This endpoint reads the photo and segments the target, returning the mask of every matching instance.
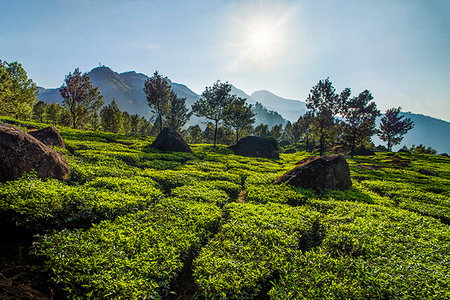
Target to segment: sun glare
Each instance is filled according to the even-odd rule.
[[[231,67],[236,70],[241,70],[242,68],[261,69],[267,69],[279,63],[286,53],[286,38],[288,27],[287,21],[290,16],[290,11],[288,7],[270,2],[264,2],[264,5],[256,7],[252,5],[247,6],[241,9],[239,14],[235,16],[234,39],[232,46],[233,51],[236,58],[235,62]]]

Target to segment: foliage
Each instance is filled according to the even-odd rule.
[[[164,122],[167,115],[170,109],[171,104],[170,101],[170,95],[171,89],[168,82],[167,77],[163,77],[156,70],[154,75],[150,78],[145,81],[145,85],[144,90],[146,94],[149,106],[156,115],[157,121],[159,125],[159,132],[162,131]]]
[[[106,131],[116,133],[122,132],[124,129],[124,119],[122,115],[122,113],[118,107],[115,101],[115,99],[114,98],[110,105],[104,106],[101,110],[100,114],[101,120],[101,125],[104,131]]]
[[[77,67],[74,72],[66,76],[64,83],[59,89],[60,93],[64,100],[63,102],[65,107],[67,108],[71,118],[72,124],[72,128],[76,129],[78,126],[83,125],[89,115],[93,112],[98,110],[103,104],[103,97],[98,87],[93,87],[90,79],[87,73],[81,74],[80,70]]]
[[[409,150],[409,151],[414,154],[437,154],[437,151],[431,147],[427,147],[421,144],[417,146],[413,144]]]
[[[219,122],[223,120],[225,116],[225,111],[228,106],[232,103],[233,99],[230,93],[231,89],[231,85],[226,82],[222,84],[219,80],[211,87],[206,87],[205,91],[202,94],[201,98],[193,104],[192,109],[194,114],[200,117],[204,117],[214,122],[214,147],[216,147],[217,141],[217,131]]]
[[[225,108],[224,117],[224,123],[232,128],[236,131],[236,144],[239,139],[239,134],[240,130],[251,127],[251,126],[255,121],[254,117],[255,115],[252,111],[252,105],[248,105],[245,98],[233,97],[232,103]]]
[[[354,149],[358,146],[370,141],[371,136],[376,133],[375,124],[376,117],[379,117],[380,113],[376,106],[375,102],[372,103],[373,97],[369,91],[365,90],[356,97],[344,102],[341,110],[345,121],[344,132],[344,142],[349,146],[352,157],[353,155]]]
[[[306,98],[307,108],[311,110],[314,117],[315,126],[313,128],[318,138],[320,145],[320,156],[323,155],[328,140],[333,140],[333,136],[332,132],[335,125],[335,121],[334,119],[335,115],[339,113],[343,105],[347,100],[350,95],[350,89],[346,87],[339,96],[328,77],[327,79],[321,80],[311,89],[307,99]]]
[[[27,75],[21,64],[16,61],[9,63],[0,60],[0,114],[23,119],[31,116],[32,111],[38,92],[37,86]]]
[[[65,231],[45,236],[38,241],[35,251],[46,259],[46,269],[50,271],[55,282],[64,286],[68,296],[75,298],[85,298],[132,299],[145,298],[160,299],[169,293],[169,283],[183,267],[183,258],[200,247],[202,241],[210,236],[212,231],[216,228],[221,217],[220,211],[216,206],[176,200],[166,200],[145,211],[121,217],[112,222],[103,222],[86,231],[77,230],[73,232]]]
[[[414,123],[410,119],[400,115],[401,107],[388,109],[385,113],[385,115],[381,118],[380,129],[378,134],[381,140],[387,142],[387,150],[391,152],[392,146],[399,144],[403,140],[403,136],[410,130],[414,127]]]
[[[176,131],[180,131],[183,126],[187,123],[191,116],[193,112],[189,112],[186,106],[186,98],[178,98],[175,92],[171,91],[169,96],[171,105],[171,107],[168,113],[166,126]]]

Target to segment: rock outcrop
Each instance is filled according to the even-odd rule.
[[[345,159],[342,155],[327,155],[329,156],[320,157],[310,160],[306,160],[306,162],[289,171],[280,177],[274,182],[278,184],[283,183],[291,184],[290,185],[304,188],[313,189],[317,191],[332,190],[345,190],[351,188],[352,184],[351,180],[349,167]]]
[[[10,125],[0,123],[0,182],[4,182],[10,180],[15,180],[21,177],[23,173],[35,170],[39,178],[54,178],[62,180],[66,178],[69,172],[69,168],[67,163],[61,155],[29,134],[17,128]]]
[[[365,148],[364,146],[357,146],[350,155],[355,156],[371,156],[375,155],[375,152]]]
[[[51,145],[60,147],[65,149],[65,145],[63,140],[57,128],[53,126],[39,130],[30,132],[28,133],[46,145]]]
[[[164,128],[160,133],[155,140],[149,147],[155,148],[161,151],[185,152],[191,153],[192,151],[189,146],[179,134],[175,131],[169,128]]]
[[[252,136],[248,136],[239,140],[237,144],[230,146],[230,149],[237,155],[248,157],[258,157],[275,159],[279,159],[279,153],[277,141],[273,139]]]

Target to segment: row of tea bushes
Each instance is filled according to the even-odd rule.
[[[177,199],[166,199],[146,210],[120,217],[113,221],[104,221],[88,230],[63,231],[41,237],[35,244],[35,252],[45,260],[45,268],[50,272],[55,283],[63,288],[69,298],[134,299],[160,299],[168,296],[170,283],[174,280],[181,269],[186,258],[193,253],[198,251],[203,243],[217,230],[221,219],[221,210],[215,205],[188,201]]]
[[[145,194],[135,195],[122,191],[115,191],[82,186],[71,186],[54,179],[44,181],[33,176],[28,176],[16,181],[13,181],[0,185],[0,212],[2,216],[32,232],[38,232],[52,229],[70,227],[89,227],[91,223],[96,223],[105,219],[113,219],[118,216],[145,209],[150,205],[160,200],[163,195],[161,191],[153,186],[148,187]],[[94,185],[99,182],[95,180]]]
[[[322,221],[326,233],[322,245],[301,256],[297,256],[280,277],[269,294],[273,299],[339,299],[343,298],[360,299],[450,299],[450,260],[450,228],[436,220],[399,209],[356,203],[348,203],[336,201],[315,201],[313,205],[327,213]]]
[[[224,207],[224,223],[220,231],[202,250],[199,256],[194,262],[194,275],[204,295],[208,298],[250,298],[259,296],[264,294],[271,283],[292,259],[311,247],[312,235],[316,240],[320,240],[319,213],[306,207],[293,207],[271,203],[264,205],[231,203]]]

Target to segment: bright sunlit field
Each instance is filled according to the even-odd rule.
[[[40,180],[31,173],[16,181],[0,184],[0,212],[2,221],[12,235],[19,232],[30,240],[21,241],[31,271],[48,279],[47,290],[66,298],[119,298],[123,299],[180,297],[254,299],[268,297],[276,299],[374,299],[448,299],[450,295],[450,159],[443,156],[379,153],[372,157],[347,158],[350,166],[353,186],[349,191],[318,194],[312,191],[285,185],[273,185],[272,181],[312,153],[302,152],[281,155],[279,160],[235,156],[224,146],[215,149],[205,144],[191,145],[193,153],[165,153],[147,148],[154,138],[128,136],[60,128],[67,149],[58,149],[68,160],[71,170],[68,181]],[[408,161],[408,167],[397,167],[396,160]],[[432,171],[436,176],[422,175],[420,169]],[[31,123],[39,128],[47,125]]]

